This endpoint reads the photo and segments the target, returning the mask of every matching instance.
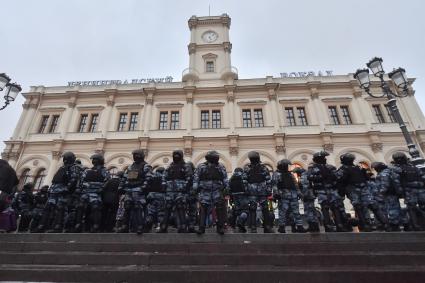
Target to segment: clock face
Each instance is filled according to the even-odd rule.
[[[202,39],[206,42],[210,43],[216,41],[218,37],[218,34],[216,32],[212,31],[208,31],[206,32],[202,35]]]

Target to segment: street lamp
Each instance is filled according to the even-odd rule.
[[[5,102],[4,106],[0,108],[0,110],[2,110],[6,108],[10,103],[14,101],[19,93],[22,89],[21,86],[15,83],[10,83],[11,79],[4,73],[0,73],[0,92],[4,90],[4,88],[6,88],[4,98]]]
[[[399,110],[396,104],[396,97],[405,97],[410,93],[408,88],[409,84],[404,68],[399,68],[392,71],[388,75],[399,91],[393,92],[388,84],[384,79],[385,72],[382,65],[382,58],[375,57],[366,64],[368,68],[362,69],[358,69],[354,75],[354,78],[358,80],[360,87],[366,91],[371,97],[377,98],[386,97],[388,100],[388,107],[395,120],[397,121],[407,144],[412,163],[422,170],[425,170],[425,161],[421,156],[414,143],[400,114]],[[383,91],[380,95],[373,94],[370,90],[370,85],[369,68],[375,77],[380,78],[380,86]]]

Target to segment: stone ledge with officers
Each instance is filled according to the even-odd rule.
[[[262,227],[264,233],[274,233],[274,225],[279,233],[285,233],[288,225],[292,225],[292,233],[318,233],[322,224],[324,232],[351,232],[356,225],[361,233],[375,230],[388,231],[424,231],[425,207],[425,177],[419,169],[411,164],[403,152],[394,152],[392,164],[388,166],[381,162],[373,162],[371,166],[377,175],[354,164],[355,156],[349,152],[340,156],[341,165],[339,169],[326,163],[326,151],[316,152],[308,169],[296,168],[290,172],[291,160],[283,159],[278,162],[276,171],[271,174],[265,165],[261,162],[259,153],[255,151],[249,153],[249,163],[243,168],[236,168],[229,180],[225,168],[219,161],[219,154],[213,150],[208,152],[203,163],[196,168],[191,162],[185,162],[182,150],[172,151],[173,161],[167,168],[159,167],[154,170],[146,161],[143,150],[134,150],[132,154],[134,162],[123,172],[112,178],[104,166],[104,157],[100,154],[91,155],[93,167],[84,169],[71,151],[63,154],[63,164],[55,174],[50,187],[44,186],[37,194],[32,194],[33,184],[25,184],[22,190],[15,194],[11,206],[20,217],[18,232],[69,232],[73,233],[90,232],[149,233],[155,230],[159,233],[167,233],[169,225],[173,225],[178,233],[193,233],[204,234],[207,227],[214,225],[218,234],[223,234],[232,227],[233,231],[241,233],[257,233],[257,227]],[[355,212],[355,218],[345,211],[344,201],[346,197],[351,203]],[[278,206],[278,221],[274,218],[273,203]],[[400,199],[404,199],[407,208],[400,207]],[[304,214],[300,213],[299,202],[303,202]],[[319,203],[320,209],[315,208],[315,203]]]

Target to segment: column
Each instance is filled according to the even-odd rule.
[[[229,123],[230,133],[235,133],[235,116],[237,111],[236,111],[234,103],[235,95],[234,96],[234,91],[236,88],[236,86],[234,85],[226,85],[224,86],[227,92],[228,110]]]
[[[324,111],[323,105],[319,98],[319,92],[318,87],[320,86],[320,82],[308,82],[307,84],[310,88],[311,97],[314,107],[314,112],[319,123],[320,130],[323,131],[325,130],[325,125],[326,125],[325,121],[327,121],[327,112]]]
[[[49,184],[53,178],[53,177],[57,170],[58,164],[62,154],[62,152],[58,151],[53,151],[51,152],[52,156],[50,166],[48,169],[48,174],[47,172],[46,178],[44,182],[45,184]]]
[[[115,103],[115,98],[117,91],[116,89],[106,89],[105,92],[107,96],[106,104],[106,108],[104,109],[102,115],[101,114],[100,128],[102,133],[102,137],[106,138],[109,128],[109,126],[111,123],[112,110]]]
[[[70,91],[66,93],[69,95],[69,99],[68,106],[70,110],[69,119],[68,117],[67,123],[63,125],[64,127],[63,131],[65,134],[71,132],[75,132],[75,127],[73,130],[73,126],[75,125],[77,119],[78,109],[77,111],[76,106],[78,95],[78,91]]]
[[[28,135],[32,125],[34,125],[34,120],[37,110],[38,103],[34,103],[32,102],[26,106],[24,107],[28,107],[27,110],[28,111],[24,121],[23,121],[21,129],[20,128],[18,136],[22,138],[20,139],[26,139],[27,135]]]
[[[151,119],[152,113],[153,97],[155,93],[156,89],[155,87],[152,87],[148,88],[144,88],[143,91],[144,91],[146,95],[145,104],[145,112],[143,116],[144,118],[144,126],[143,133],[146,137],[148,135],[150,128]]]
[[[279,84],[275,83],[266,83],[265,85],[267,89],[268,93],[268,98],[271,106],[271,110],[273,119],[274,132],[281,132],[282,122],[279,117],[278,110],[277,97],[276,90],[279,86]],[[269,76],[268,75],[267,80],[271,80],[273,78]]]
[[[185,86],[184,89],[186,93],[186,99],[185,112],[186,114],[185,125],[187,132],[188,135],[190,135],[193,128],[193,95],[196,89],[196,87],[192,86]]]

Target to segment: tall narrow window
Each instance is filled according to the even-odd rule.
[[[82,114],[80,117],[80,121],[78,131],[79,132],[81,133],[85,131],[85,129],[87,122],[88,114]]]
[[[330,119],[332,124],[337,125],[341,124],[340,123],[337,111],[337,107],[335,106],[330,106],[328,107]]]
[[[353,123],[352,122],[350,115],[348,106],[340,106],[341,112],[342,112],[342,116],[344,124],[348,125]]]
[[[172,111],[171,114],[171,118],[170,129],[175,130],[173,129],[178,129],[179,127],[179,112],[177,111]]]
[[[164,111],[162,112],[160,112],[159,129],[162,130],[167,130],[168,128],[168,112]]]
[[[296,124],[293,108],[292,107],[288,107],[286,108],[285,109],[286,115],[286,119],[289,126],[295,126]]]
[[[306,118],[305,108],[303,107],[297,107],[298,116],[299,124],[303,126],[307,126],[308,125],[307,116]]]
[[[251,110],[249,109],[243,109],[242,112],[243,126],[244,128],[248,128],[252,127],[251,114]]]
[[[202,110],[201,113],[201,128],[209,128],[209,111],[207,110]]]
[[[138,123],[138,113],[136,112],[132,112],[130,116],[129,132],[130,131],[135,131]]]
[[[389,105],[387,104],[386,103],[385,107],[387,111],[387,114],[391,123],[395,123],[396,121],[393,114],[392,113],[392,112]]]
[[[41,122],[38,133],[44,133],[46,127],[48,122],[49,116],[47,115],[43,115],[41,121]]]
[[[30,169],[25,169],[22,173],[20,177],[19,184],[19,188],[22,188],[23,185],[30,181],[31,177],[30,173]]]
[[[378,104],[376,105],[372,105],[375,115],[377,119],[378,123],[385,123],[385,120],[381,110],[381,106]]]
[[[120,113],[118,127],[117,131],[124,131],[126,123],[127,123],[127,113]]]
[[[206,72],[214,72],[214,62],[212,61],[207,61],[206,64]]]
[[[213,110],[212,113],[212,128],[221,128],[221,114],[220,110]]]
[[[49,131],[49,133],[54,133],[56,130],[59,118],[59,115],[53,115],[50,126]]]
[[[46,176],[46,170],[43,168],[39,170],[34,180],[34,189],[35,191],[39,191],[39,190],[43,184]]]
[[[264,127],[264,125],[262,109],[254,109],[254,123],[255,127]]]
[[[118,169],[116,167],[112,167],[108,169],[108,171],[110,175],[111,178],[115,178],[117,177]]]
[[[97,114],[92,114],[89,128],[89,132],[95,132],[97,128],[98,120],[99,115],[96,113]]]

